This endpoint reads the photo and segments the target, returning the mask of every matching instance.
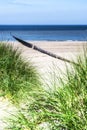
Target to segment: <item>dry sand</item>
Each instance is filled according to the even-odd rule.
[[[43,54],[37,51],[30,48],[24,46],[20,43],[16,41],[17,42],[10,42],[10,43],[19,48],[22,52],[22,56],[24,59],[25,60],[31,60],[32,63],[33,61],[33,65],[37,67],[38,72],[41,74],[42,78],[42,82],[45,83],[44,87],[45,86],[47,89],[46,84],[49,85],[52,86],[49,84],[53,83],[54,77],[58,76],[59,73],[59,75],[61,74],[56,71],[58,67],[59,68],[64,72],[65,72],[65,62],[62,61],[49,56],[45,54]],[[45,50],[53,53],[64,58],[66,58],[70,60],[75,60],[76,55],[80,54],[81,52],[82,54],[83,47],[84,49],[87,45],[87,42],[85,41],[31,41],[29,42]],[[69,67],[69,64],[68,65]]]
[[[83,48],[85,48],[87,46],[87,42],[85,40],[84,42],[80,41],[61,41],[63,42],[59,41],[30,41],[30,43],[32,43],[37,46],[45,50],[53,53],[58,55],[59,56],[66,58],[70,60],[71,60],[75,59],[76,55],[80,54],[82,52]],[[39,52],[24,46],[18,42],[13,42],[14,46],[18,46],[21,49],[23,58],[27,60],[31,60],[37,68],[40,73],[45,75],[49,72],[47,71],[53,71],[52,68],[54,69],[54,65],[57,66],[58,64],[58,67],[62,69],[62,70],[66,68],[64,68],[65,63],[62,61],[46,55],[47,54],[43,54]]]
[[[51,72],[52,74],[56,67],[57,66],[62,69],[63,72],[65,70],[64,65],[65,67],[65,63],[62,61],[51,57],[36,51],[32,49],[26,47],[22,45],[18,42],[10,42],[7,44],[12,44],[20,49],[21,49],[23,58],[26,60],[31,60],[37,68],[41,75],[43,75],[44,79],[44,81],[49,82],[50,78],[49,76],[46,76],[50,74],[51,77]],[[62,42],[56,41],[32,41],[30,42],[34,44],[35,45],[36,45],[41,48],[56,54],[60,56],[68,59],[71,60],[74,58],[75,60],[75,56],[81,53],[82,53],[83,47],[85,48],[87,45],[87,44],[84,40],[84,42],[78,41],[80,42],[76,41],[66,41]],[[1,127],[2,125],[2,129],[0,126],[0,129],[0,130],[4,130],[3,129],[2,119],[6,114],[6,110],[7,112],[8,114],[8,112],[10,108],[11,107],[8,107],[8,103],[6,101],[4,101],[0,100],[0,125]],[[8,108],[7,111],[6,108]],[[7,105],[5,104],[7,103]]]
[[[49,79],[50,81],[50,75],[52,80],[52,76],[56,69],[55,68],[57,67],[61,69],[63,71],[65,71],[65,62],[62,61],[49,56],[45,54],[43,54],[37,51],[30,48],[26,47],[20,43],[18,42],[10,42],[10,43],[19,48],[22,52],[22,56],[24,59],[25,60],[31,60],[32,63],[33,61],[34,66],[36,66],[38,70],[38,71],[41,75],[44,80],[42,81],[45,82],[45,80],[48,85],[50,83]],[[72,60],[74,59],[75,60],[76,55],[80,55],[78,54],[82,53],[83,47],[84,49],[87,45],[87,42],[85,41],[31,41],[29,42],[45,50],[53,53],[57,55],[67,59]]]

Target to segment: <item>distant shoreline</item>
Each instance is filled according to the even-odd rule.
[[[78,42],[76,43],[87,43],[87,40],[82,41],[80,40],[25,40],[23,41],[32,42],[49,42],[47,43],[52,42],[57,42],[57,43],[61,42],[66,43],[67,42],[74,43]],[[0,40],[0,42],[17,42],[15,39],[13,40]],[[23,40],[23,39],[22,38],[22,40]]]

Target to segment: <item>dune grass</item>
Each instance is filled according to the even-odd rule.
[[[79,66],[72,64],[71,65],[72,70],[68,69],[68,67],[67,66],[67,71],[65,75],[66,79],[66,82],[63,82],[63,80],[61,80],[62,87],[57,88],[53,93],[48,93],[47,99],[46,97],[42,98],[41,96],[37,97],[36,101],[32,104],[29,107],[30,111],[31,111],[34,113],[36,113],[37,117],[35,121],[38,123],[36,124],[40,124],[44,122],[49,123],[50,127],[49,129],[54,130],[86,130],[87,128],[87,51],[85,51],[83,56],[79,56],[77,59],[77,64],[78,62]]]
[[[27,97],[26,96],[30,94],[30,96],[32,95],[33,97],[33,91],[37,89],[39,89],[40,82],[39,79],[39,75],[36,69],[29,60],[29,62],[24,61],[24,59],[22,59],[21,55],[21,51],[18,50],[18,48],[14,48],[12,45],[8,45],[5,43],[0,43],[0,96],[3,96],[8,98],[15,102],[18,102],[19,100],[23,101],[21,100]],[[32,90],[32,94],[31,92]]]
[[[79,56],[77,59],[77,64],[71,64],[71,69],[69,69],[66,65],[67,70],[64,76],[67,79],[63,79],[59,78],[58,80],[61,81],[61,86],[53,86],[56,88],[55,91],[47,91],[42,89],[35,91],[31,91],[32,96],[33,94],[33,99],[32,103],[27,97],[25,101],[26,103],[27,104],[23,107],[19,108],[19,112],[15,115],[11,115],[11,118],[7,119],[9,124],[7,130],[87,130],[87,51],[84,51],[84,52],[83,56]],[[5,66],[4,64],[4,79],[2,75],[3,86],[7,85],[6,86],[7,91],[4,86],[3,88],[2,86],[1,90],[7,94],[9,93],[11,97],[15,97],[16,94],[17,96],[18,101],[20,97],[18,95],[22,89],[24,93],[27,89],[29,92],[30,88],[32,90],[32,85],[27,88],[26,83],[25,81],[29,82],[28,87],[30,83],[31,84],[35,84],[33,85],[39,86],[39,82],[38,82],[36,74],[37,74],[35,70],[32,72],[30,69],[29,73],[23,68],[22,63],[25,67],[27,65],[23,63],[23,60],[21,64],[18,64],[21,62],[17,61],[16,61],[16,65],[17,63],[18,67],[16,66],[12,75],[11,74],[13,67],[12,63],[14,63],[12,57],[12,60],[7,60],[7,56],[5,58],[3,54],[4,59],[2,63],[7,61],[11,62],[10,63],[8,68],[6,64]],[[13,79],[12,77],[14,77],[15,81],[17,84],[15,94],[14,93],[12,89],[8,89],[8,84],[7,86],[8,81],[10,81],[14,87],[15,88],[14,82],[12,83]],[[19,71],[20,70],[20,75],[19,76],[18,74],[15,80],[15,78],[14,73],[16,68],[19,68],[17,69],[19,75]],[[31,75],[30,73],[30,78],[26,76],[31,72],[33,73]],[[15,60],[20,59],[19,57]],[[2,73],[3,71],[1,71],[1,75]],[[9,76],[10,80],[8,80]],[[17,79],[18,77],[18,81],[16,81]],[[18,86],[22,86],[21,88]],[[12,56],[8,57],[11,58],[11,57]],[[22,80],[21,78],[22,75]]]

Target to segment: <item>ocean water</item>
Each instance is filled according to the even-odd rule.
[[[14,40],[12,36],[13,35],[20,38],[24,40],[28,40],[33,41],[31,40],[40,41],[65,41],[69,40],[76,41],[87,41],[87,25],[0,25],[0,41],[5,41]]]

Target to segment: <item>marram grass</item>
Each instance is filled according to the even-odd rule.
[[[40,91],[39,92],[38,94],[34,95],[34,99],[33,102],[27,102],[27,106],[26,104],[25,108],[21,108],[18,114],[19,115],[12,116],[12,118],[8,121],[10,122],[9,129],[12,130],[55,130],[87,130],[87,51],[84,51],[84,55],[77,58],[77,64],[79,64],[78,66],[74,64],[71,64],[71,71],[67,66],[66,73],[64,76],[66,77],[66,81],[60,80],[61,82],[61,86],[58,85],[55,90],[56,91],[49,91],[49,92],[44,90]]]
[[[16,48],[14,49],[12,45],[8,45],[5,43],[0,43],[0,96],[3,96],[8,98],[12,100],[13,101],[17,101],[18,103],[18,101],[23,99],[27,97],[26,96],[30,94],[31,97],[33,95],[33,91],[37,89],[39,89],[40,82],[39,79],[39,75],[36,69],[29,60],[29,62],[24,61],[24,59],[22,59],[21,54],[21,50],[20,52],[18,48]],[[31,92],[32,90],[32,94]]]
[[[50,129],[53,130],[87,130],[87,51],[84,51],[84,55],[77,58],[77,64],[79,64],[78,66],[74,64],[71,64],[71,66],[72,70],[68,69],[68,67],[67,66],[66,78],[66,82],[63,83],[63,80],[62,83],[62,87],[57,88],[53,93],[48,93],[48,94],[47,98],[40,98],[41,96],[38,97],[34,103],[29,106],[30,111],[36,113],[37,117],[36,122],[37,120],[37,124],[39,123],[46,122],[50,124]]]

